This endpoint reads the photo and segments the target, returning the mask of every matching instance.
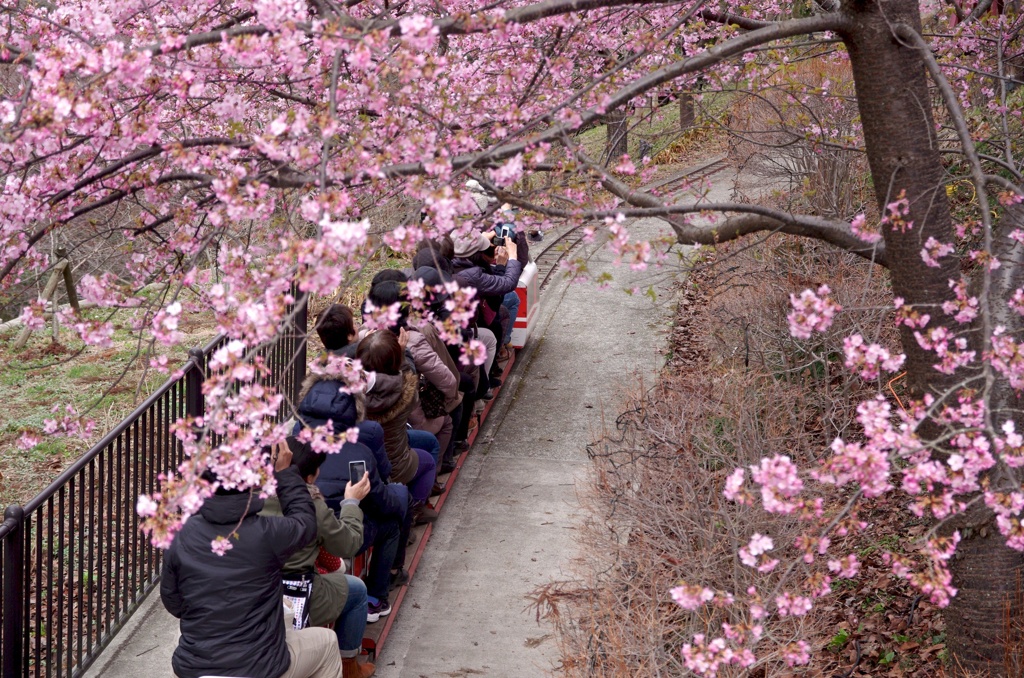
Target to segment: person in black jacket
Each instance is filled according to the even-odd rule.
[[[270,518],[257,515],[264,505],[256,490],[218,490],[183,526],[166,552],[161,582],[161,599],[166,609],[180,621],[181,638],[172,658],[173,672],[180,678],[197,678],[210,675],[256,678],[343,678],[343,672],[335,632],[322,627],[286,632],[283,611],[281,572],[286,559],[317,537],[317,524],[314,505],[303,479],[291,464],[292,453],[283,442],[275,447],[274,469],[284,517]],[[218,537],[230,539],[231,548],[221,555],[213,552],[211,544]]]

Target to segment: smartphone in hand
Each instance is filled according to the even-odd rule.
[[[366,473],[366,461],[349,461],[349,482],[353,485],[358,484]]]

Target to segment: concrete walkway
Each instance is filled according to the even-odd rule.
[[[614,424],[625,389],[637,384],[634,375],[643,375],[646,382],[664,362],[660,352],[671,315],[669,276],[661,273],[658,305],[645,296],[627,296],[622,290],[635,284],[646,290],[653,275],[612,266],[610,252],[589,247],[590,269],[595,276],[607,270],[616,278],[610,289],[601,291],[591,284],[552,283],[543,299],[543,320],[516,370],[511,389],[502,389],[508,412],[493,411],[481,436],[469,457],[446,504],[377,667],[382,678],[495,676],[505,678],[546,676],[560,661],[552,631],[544,621],[538,623],[526,597],[540,584],[565,578],[577,548],[574,529],[578,514],[577,489],[591,472],[584,446],[597,438],[603,423]],[[629,230],[638,237],[652,238],[667,232],[665,223],[651,219],[632,223]]]
[[[510,678],[544,675],[559,663],[551,629],[528,609],[527,595],[539,585],[564,577],[577,547],[573,529],[578,513],[577,488],[590,472],[584,446],[597,438],[603,422],[614,423],[625,389],[636,384],[636,374],[648,381],[663,361],[660,351],[671,315],[670,274],[658,274],[659,303],[644,295],[629,297],[622,290],[635,284],[646,290],[653,275],[611,265],[611,254],[590,245],[584,253],[595,276],[607,270],[616,278],[610,290],[600,290],[590,284],[568,285],[563,279],[553,282],[543,297],[540,323],[467,461],[437,523],[414,580],[378,662],[378,675],[384,678],[491,676]],[[172,677],[170,658],[178,639],[177,621],[167,613],[154,592],[89,671],[87,678]],[[654,238],[669,231],[665,223],[650,218],[629,225],[634,237]]]

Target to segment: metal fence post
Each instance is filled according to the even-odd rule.
[[[5,509],[3,526],[8,530],[4,536],[3,581],[3,658],[2,675],[6,677],[22,676],[23,605],[25,596],[23,578],[24,574],[23,551],[23,529],[24,511],[20,505],[10,505]]]
[[[292,398],[297,407],[300,400],[299,396],[306,374],[307,352],[308,304],[309,298],[308,294],[300,292],[296,298],[296,312],[294,317],[293,348],[294,363],[293,388]]]
[[[189,357],[193,364],[192,368],[187,370],[185,376],[185,386],[186,414],[194,418],[202,417],[205,413],[205,400],[203,395],[202,388],[205,377],[205,355],[202,348],[196,347],[188,351]]]

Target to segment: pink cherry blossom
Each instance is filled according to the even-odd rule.
[[[802,339],[809,339],[813,331],[824,332],[832,325],[835,314],[843,308],[829,297],[831,290],[828,285],[820,285],[816,293],[808,288],[798,296],[790,294],[790,301],[793,309],[787,316],[792,336]]]

